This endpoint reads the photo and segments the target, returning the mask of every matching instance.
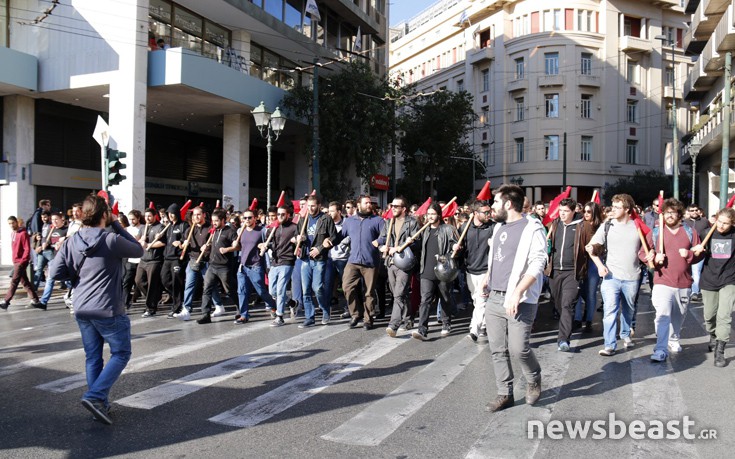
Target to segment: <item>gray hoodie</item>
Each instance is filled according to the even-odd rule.
[[[113,233],[100,228],[82,228],[64,243],[57,255],[49,266],[49,278],[72,280],[74,284],[73,301],[76,316],[83,319],[101,319],[126,314],[122,289],[123,266],[122,258],[134,258],[142,256],[144,251],[141,245],[115,221],[111,226]],[[79,278],[75,279],[80,266]]]

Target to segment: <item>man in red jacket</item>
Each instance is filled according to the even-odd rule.
[[[19,283],[21,283],[32,300],[31,306],[41,309],[47,309],[40,301],[34,286],[29,280],[26,272],[31,256],[30,240],[25,228],[20,226],[18,220],[15,216],[8,217],[8,223],[12,231],[11,237],[12,243],[12,259],[14,266],[14,271],[9,290],[6,293],[4,299],[0,300],[0,308],[7,310],[11,300],[14,296]]]

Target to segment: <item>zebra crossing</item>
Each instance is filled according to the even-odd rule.
[[[414,340],[405,331],[396,338],[387,337],[381,330],[350,329],[344,320],[302,331],[294,325],[272,328],[264,314],[245,326],[233,326],[229,317],[206,326],[163,319],[132,319],[134,356],[111,394],[115,408],[134,420],[136,413],[175,413],[198,393],[205,394],[225,385],[232,390],[226,399],[218,399],[211,410],[196,411],[190,421],[193,425],[210,424],[241,435],[291,420],[285,414],[311,404],[315,396],[345,390],[345,382],[360,379],[372,368],[399,355],[422,363],[413,371],[398,372],[368,400],[350,406],[328,407],[309,413],[324,426],[315,442],[330,451],[342,445],[364,454],[382,447],[394,448],[394,438],[415,438],[426,415],[437,406],[452,407],[453,385],[475,380],[475,387],[462,394],[464,410],[473,409],[470,418],[479,422],[451,457],[483,458],[496,457],[555,457],[554,444],[540,438],[529,439],[525,421],[532,419],[546,423],[568,412],[577,400],[565,393],[570,368],[574,371],[612,364],[626,372],[613,373],[613,385],[627,386],[628,398],[608,401],[604,392],[592,400],[601,411],[629,410],[635,419],[677,418],[693,411],[671,362],[653,366],[648,360],[652,346],[651,333],[653,316],[643,309],[639,319],[641,346],[606,360],[596,355],[602,338],[576,334],[571,346],[578,352],[561,353],[556,350],[555,330],[542,327],[533,335],[534,350],[542,368],[542,399],[533,407],[524,404],[525,385],[518,366],[514,408],[491,415],[484,412],[484,405],[495,393],[489,349],[464,338],[464,326],[457,323],[451,336],[440,339],[436,328],[427,343]],[[49,310],[53,327],[23,327],[39,317],[34,310],[13,316],[20,328],[0,328],[0,384],[21,385],[32,398],[60,397],[74,407],[86,384],[81,340],[73,320],[58,319],[66,310]],[[620,453],[635,457],[704,457],[701,443],[637,440],[614,445]],[[699,335],[688,340],[693,347],[702,341],[701,330],[694,332],[698,318],[694,312],[688,319],[689,332]],[[464,413],[447,412],[445,422],[456,422]],[[280,370],[288,370],[276,386],[270,382]],[[318,404],[328,403],[328,397],[318,397]],[[430,450],[415,457],[431,457]],[[436,426],[430,435],[441,435]],[[122,422],[115,429],[127,429]],[[255,394],[244,389],[258,388]],[[191,366],[194,371],[179,370]]]

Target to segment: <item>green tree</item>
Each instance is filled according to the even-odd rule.
[[[658,195],[660,190],[664,190],[664,198],[672,197],[672,177],[664,174],[658,170],[649,169],[647,170],[636,170],[633,176],[619,178],[615,183],[605,186],[603,192],[603,196],[605,203],[609,204],[614,195],[625,193],[630,195],[638,205],[645,209]],[[686,205],[689,203],[691,195],[689,183],[691,183],[691,176],[680,174],[679,182],[680,186],[680,200]]]
[[[473,148],[468,139],[476,116],[472,107],[472,96],[466,92],[439,91],[430,95],[421,97],[407,95],[404,107],[400,110],[399,125],[404,134],[399,143],[403,156],[403,166],[404,178],[399,185],[401,192],[414,202],[424,201],[432,192],[441,199],[448,199],[456,195],[461,203],[472,194],[472,167],[476,167],[479,177],[483,172],[475,161],[456,159],[450,157],[474,158]]]
[[[320,193],[330,199],[343,199],[354,196],[359,191],[350,186],[346,171],[354,164],[357,175],[367,183],[368,178],[381,170],[381,166],[389,157],[390,142],[394,132],[393,106],[389,100],[384,100],[386,95],[396,95],[398,90],[390,85],[387,80],[378,78],[365,63],[358,62],[348,64],[345,68],[319,80],[319,153]],[[288,92],[282,104],[288,111],[298,117],[308,121],[309,126],[313,128],[313,93],[310,87],[296,87]],[[310,127],[304,152],[308,158],[310,180],[312,168],[312,130]]]

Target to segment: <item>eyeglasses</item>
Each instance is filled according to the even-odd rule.
[[[590,214],[593,212],[590,210],[585,209],[583,212],[586,214]]]
[[[253,216],[243,216],[242,218],[246,220],[250,220],[254,218]]]
[[[286,216],[289,214],[283,213],[278,213],[277,216]]]
[[[401,208],[405,206],[401,205],[397,205],[391,204],[390,207],[395,208]]]
[[[664,212],[664,215],[678,215],[678,212],[676,211],[668,211]]]

